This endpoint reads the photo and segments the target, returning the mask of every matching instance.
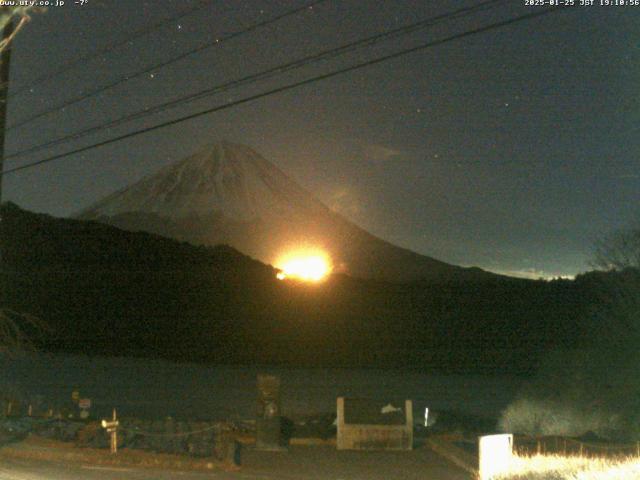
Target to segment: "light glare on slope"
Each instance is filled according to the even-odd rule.
[[[327,255],[320,253],[299,252],[285,256],[278,264],[281,271],[277,275],[278,279],[283,280],[290,277],[306,281],[318,282],[325,278],[331,271],[331,265]]]

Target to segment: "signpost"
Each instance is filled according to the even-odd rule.
[[[103,419],[101,423],[102,427],[106,429],[107,432],[111,434],[110,445],[110,450],[112,454],[117,454],[117,431],[119,423],[117,419],[116,413],[116,409],[114,407],[113,411],[112,420],[110,421]]]
[[[87,398],[83,398],[78,400],[78,406],[80,410],[80,418],[83,419],[87,419],[89,416],[89,411],[91,407],[91,399]]]

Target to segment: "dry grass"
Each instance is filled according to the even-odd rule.
[[[592,458],[576,456],[547,455],[520,456],[515,454],[512,461],[510,472],[495,478],[502,480],[629,480],[640,479],[640,458],[634,456],[614,459],[610,458]]]

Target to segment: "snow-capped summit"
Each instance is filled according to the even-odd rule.
[[[274,165],[249,147],[226,142],[208,146],[191,156],[166,167],[154,174],[101,200],[81,213],[78,218],[107,223],[126,230],[151,232],[196,244],[227,244],[264,262],[274,264],[282,254],[301,246],[320,249],[330,257],[334,270],[365,278],[399,281],[452,276],[468,270],[453,266],[393,245],[370,234],[328,208]],[[470,272],[475,275],[479,272],[475,269]]]
[[[214,212],[230,220],[240,222],[248,222],[271,219],[298,214],[320,211],[327,208],[306,192],[274,165],[247,146],[223,142],[205,147],[193,155],[166,167],[137,183],[107,197],[81,214],[83,218],[109,217],[129,212],[147,213],[175,220],[196,216],[209,216]]]

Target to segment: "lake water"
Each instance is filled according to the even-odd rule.
[[[415,419],[422,418],[426,406],[432,411],[453,410],[468,414],[496,417],[515,396],[522,382],[521,378],[510,376],[450,375],[416,373],[398,370],[329,368],[325,369],[263,367],[215,366],[173,363],[165,361],[123,358],[90,358],[84,356],[31,354],[10,358],[3,355],[0,382],[5,395],[21,396],[25,402],[39,402],[55,407],[70,405],[72,390],[78,389],[81,397],[92,398],[92,414],[103,418],[115,407],[121,416],[148,418],[232,419],[236,421],[255,417],[257,396],[256,380],[258,372],[280,376],[283,415],[293,417],[335,412],[336,397],[341,396],[389,400],[413,399]]]

